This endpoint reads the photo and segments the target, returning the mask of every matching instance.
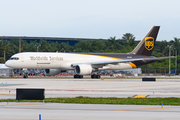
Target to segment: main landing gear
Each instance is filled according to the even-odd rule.
[[[74,78],[83,78],[83,75],[74,75]]]
[[[90,76],[92,77],[90,78],[100,79],[102,77],[99,75],[94,74]]]
[[[90,78],[95,79],[100,79],[102,77],[99,75],[94,74],[90,76],[92,77]],[[74,75],[74,78],[83,78],[83,75]]]

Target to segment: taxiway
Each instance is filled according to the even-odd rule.
[[[107,79],[103,80],[87,79],[0,79],[1,86],[0,87],[0,99],[7,99],[11,98],[16,99],[16,88],[45,88],[45,98],[62,97],[75,97],[79,96],[98,97],[117,97],[122,98],[133,97],[136,95],[147,95],[147,97],[180,97],[180,93],[179,89],[180,83],[180,79],[159,79],[155,82],[144,82],[140,79]],[[76,120],[93,119],[97,120],[102,119],[107,120],[112,119],[116,120],[122,119],[127,120],[138,119],[136,120],[152,119],[157,120],[161,119],[166,120],[173,119],[178,120],[180,117],[180,106],[163,106],[163,110],[160,105],[110,105],[88,104],[72,104],[50,103],[33,103],[29,102],[25,103],[19,102],[20,103],[10,102],[8,107],[6,102],[0,102],[0,119],[5,120],[27,120],[38,119],[40,113],[43,120],[47,120],[72,119]],[[154,90],[154,95],[152,94]]]

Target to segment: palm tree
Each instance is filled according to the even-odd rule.
[[[135,39],[134,35],[130,33],[126,33],[125,35],[124,33],[122,39],[127,41],[127,44],[128,42],[130,46],[133,46],[135,43]]]
[[[162,53],[163,57],[164,56],[166,52],[168,53],[166,50],[166,48],[168,44],[169,43],[165,40],[160,41],[162,42],[156,41],[156,43],[159,49],[159,52]],[[167,48],[167,50],[168,50],[168,49]],[[154,49],[154,51],[155,51],[155,50]]]
[[[125,40],[129,40],[133,38],[135,39],[134,35],[130,33],[126,33],[125,35],[124,33],[122,39]]]
[[[109,48],[114,50],[115,48],[115,44],[117,43],[116,38],[116,36],[112,37],[110,37],[106,43],[106,44],[108,47]]]
[[[4,57],[4,61],[6,61],[6,54],[8,54],[10,50],[10,45],[8,41],[5,41],[1,40],[0,43],[0,47],[1,55],[5,56]]]
[[[173,45],[176,50],[178,51],[180,48],[180,38],[178,38],[174,37],[174,41]]]

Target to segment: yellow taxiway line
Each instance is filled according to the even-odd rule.
[[[135,95],[134,98],[144,98],[148,96],[149,95]]]
[[[7,94],[0,94],[1,95],[11,96],[15,96],[17,95],[9,94],[11,95]]]

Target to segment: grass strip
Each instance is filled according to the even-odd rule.
[[[96,98],[88,97],[84,97],[78,96],[80,97],[70,98],[47,98],[43,101],[46,103],[69,103],[86,104],[116,104],[137,105],[161,105],[163,103],[165,105],[175,105],[179,106],[180,104],[180,98]],[[31,100],[31,102],[42,102],[42,100]],[[11,102],[16,102],[16,100],[14,99],[7,99]],[[29,100],[19,100],[19,102],[29,102]],[[6,99],[2,99],[0,102],[5,102],[8,100]]]

